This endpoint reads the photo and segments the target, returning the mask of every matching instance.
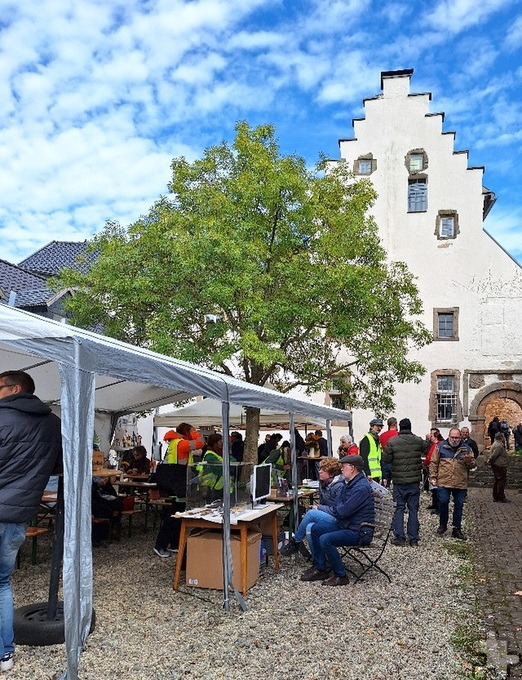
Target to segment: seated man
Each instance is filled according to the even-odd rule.
[[[344,478],[340,475],[341,469],[341,464],[337,459],[330,457],[331,458],[322,459],[319,468],[319,504],[325,506],[334,506],[339,500],[345,486]],[[298,529],[293,538],[290,539],[289,543],[281,548],[280,555],[287,556],[293,554],[299,551],[306,557],[310,557],[310,553],[302,543],[303,539],[307,536],[309,545],[311,546],[310,536],[312,525],[319,518],[326,522],[331,517],[333,522],[333,516],[329,515],[318,509],[311,509],[306,512],[299,525]]]
[[[130,474],[138,474],[149,475],[151,465],[150,461],[147,457],[147,453],[145,447],[141,445],[137,445],[132,451],[132,459],[127,463],[123,462],[124,470]]]
[[[352,455],[341,458],[342,474],[346,483],[340,499],[334,507],[320,505],[319,510],[324,512],[325,519],[319,518],[315,520],[311,533],[313,553],[313,567],[302,574],[301,581],[322,581],[324,585],[332,586],[345,585],[349,580],[337,548],[341,546],[360,545],[368,545],[373,539],[373,528],[362,526],[364,522],[373,524],[375,520],[374,498],[370,483],[363,474],[364,462],[362,457]]]

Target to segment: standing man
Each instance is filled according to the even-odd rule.
[[[488,435],[490,439],[490,446],[492,445],[495,439],[495,435],[500,431],[500,422],[498,416],[494,416],[492,420],[488,426]]]
[[[468,427],[462,427],[461,429],[462,443],[470,447],[473,453],[475,460],[479,455],[478,445],[476,441],[470,437],[470,432]]]
[[[364,472],[367,476],[379,483],[382,477],[381,462],[381,455],[382,451],[379,436],[383,426],[383,420],[380,418],[375,418],[370,421],[370,428],[368,433],[364,436],[359,445],[359,449],[360,455],[363,459],[364,463]]]
[[[168,442],[167,451],[162,465],[158,466],[156,472],[161,475],[169,472],[162,469],[164,465],[182,465],[186,466],[193,465],[195,461],[194,457],[205,445],[205,441],[201,434],[188,423],[180,423],[175,431],[171,430],[164,435],[164,441]],[[170,503],[163,506],[162,511],[162,520],[153,551],[160,558],[170,558],[172,551],[177,551],[181,526],[181,521],[173,516],[176,512],[183,512],[186,508],[186,503],[183,497],[180,501],[171,491],[167,493],[172,497]],[[188,474],[184,472],[185,479]],[[179,468],[177,468],[177,474],[179,474]]]
[[[450,495],[453,495],[453,526],[452,537],[462,540],[466,540],[462,530],[462,518],[464,501],[467,493],[468,479],[468,471],[476,466],[472,450],[467,445],[462,443],[460,429],[451,427],[448,438],[440,443],[435,449],[431,458],[429,469],[430,473],[430,481],[432,485],[438,487],[438,494],[440,517],[440,524],[436,532],[440,537],[446,533],[448,524]]]
[[[324,457],[328,456],[328,448],[327,441],[323,436],[323,434],[321,430],[316,430],[315,433],[319,447],[320,457]]]
[[[509,465],[509,454],[505,444],[503,433],[497,433],[493,444],[491,448],[490,455],[488,462],[492,469],[494,475],[493,494],[493,498],[494,502],[506,503],[510,502],[505,495],[505,490],[507,479],[507,472]]]
[[[13,597],[10,577],[14,568],[18,550],[24,540],[27,524],[37,515],[41,497],[51,474],[58,472],[61,466],[62,444],[60,419],[52,413],[50,408],[34,395],[35,385],[31,376],[23,371],[7,371],[0,374],[0,635],[0,671],[10,670],[14,664]]]
[[[390,438],[397,436],[399,433],[397,427],[397,420],[394,416],[387,419],[388,430],[379,436],[381,447],[383,450]],[[391,470],[391,463],[381,461],[381,465],[383,477],[383,482],[385,486],[389,487],[392,479]]]
[[[422,457],[428,449],[428,442],[420,437],[413,434],[411,430],[411,421],[407,418],[400,420],[398,436],[389,439],[383,450],[383,463],[391,464],[391,472],[393,483],[393,498],[396,504],[393,522],[394,538],[390,541],[396,546],[406,546],[406,538],[404,530],[404,513],[406,505],[408,509],[407,534],[410,546],[414,547],[418,546],[419,534],[419,521],[418,516],[420,492],[420,485],[422,474]]]

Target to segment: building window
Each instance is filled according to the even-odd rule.
[[[434,310],[433,318],[434,332],[434,340],[455,341],[459,339],[458,332],[458,318],[459,308],[438,308]]]
[[[334,409],[335,408],[343,410],[347,410],[347,406],[346,402],[344,398],[341,394],[330,393],[330,397],[331,405]]]
[[[435,234],[437,238],[443,240],[456,238],[459,231],[458,224],[458,216],[456,211],[445,210],[439,212],[436,218]]]
[[[428,165],[428,158],[426,152],[422,149],[413,149],[406,154],[405,161],[405,165],[410,175],[416,174],[423,171],[427,169]]]
[[[377,166],[377,161],[373,158],[373,154],[367,154],[360,157],[354,161],[354,174],[363,175],[370,175],[376,170]]]
[[[457,396],[455,382],[455,375],[438,375],[437,380],[436,407],[436,418],[437,422],[445,422],[450,423],[457,422]]]
[[[446,369],[440,368],[431,373],[431,383],[429,417],[433,427],[455,425],[463,419],[462,410],[462,406],[459,393],[461,376],[460,371],[453,369]]]
[[[408,212],[423,212],[427,211],[427,178],[408,179]]]
[[[440,234],[441,238],[454,238],[455,232],[455,225],[453,216],[447,216],[445,217],[441,217],[440,226]]]

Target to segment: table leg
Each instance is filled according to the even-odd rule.
[[[175,591],[178,590],[179,583],[181,571],[181,567],[183,560],[186,548],[186,541],[187,531],[185,519],[181,519],[181,528],[180,533],[179,544],[174,577],[174,581],[173,588]]]
[[[240,531],[241,569],[241,579],[242,593],[245,597],[247,593],[247,564],[248,530],[247,532],[248,527],[246,523],[240,523]]]
[[[276,570],[279,570],[279,565],[278,542],[278,533],[277,516],[277,512],[272,512],[272,535],[274,558],[274,566]]]

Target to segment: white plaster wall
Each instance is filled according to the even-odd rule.
[[[372,211],[378,225],[381,238],[390,259],[405,262],[415,277],[424,307],[423,321],[429,330],[433,330],[433,308],[459,307],[459,341],[436,341],[411,357],[421,361],[428,371],[419,385],[397,385],[396,417],[410,417],[416,432],[424,435],[431,425],[429,417],[430,373],[442,368],[459,370],[462,376],[464,369],[505,370],[522,368],[522,334],[516,311],[522,308],[522,269],[483,229],[482,168],[467,169],[467,153],[454,153],[454,135],[442,132],[442,116],[430,114],[429,94],[410,95],[410,80],[408,76],[384,78],[383,95],[365,101],[365,118],[354,122],[354,139],[341,142],[341,157],[347,160],[351,168],[358,157],[371,152],[378,168],[369,176],[379,196]],[[408,173],[405,163],[406,153],[420,147],[427,153],[428,211],[421,213],[407,213]],[[460,234],[453,240],[438,240],[435,234],[436,216],[443,209],[457,210]],[[358,438],[365,432],[372,414],[365,412],[354,413],[354,428]]]

